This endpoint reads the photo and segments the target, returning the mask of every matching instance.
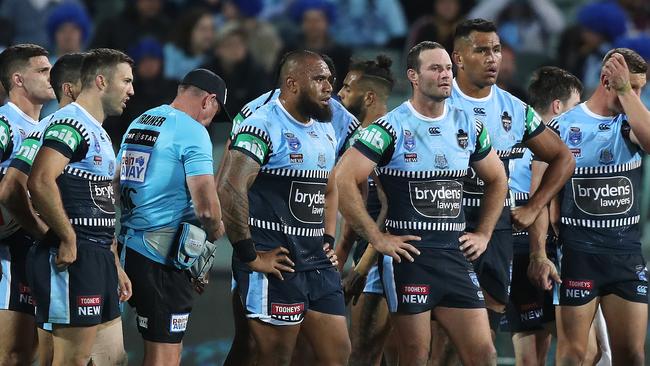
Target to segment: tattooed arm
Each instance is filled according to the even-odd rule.
[[[223,172],[218,190],[222,205],[222,217],[227,235],[236,253],[249,248],[241,248],[237,246],[247,246],[252,244],[249,226],[249,212],[248,191],[255,180],[260,168],[260,164],[248,155],[238,150],[229,150],[229,156],[230,163]],[[293,272],[293,262],[288,258],[289,250],[283,247],[279,247],[271,251],[265,252],[257,251],[255,258],[247,262],[248,266],[255,272],[270,273],[282,279],[281,271]]]

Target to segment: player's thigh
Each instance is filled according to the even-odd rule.
[[[120,317],[105,323],[99,324],[95,342],[92,348],[91,355],[93,362],[96,366],[126,365],[127,358],[124,346],[122,324],[121,318]]]
[[[644,303],[628,301],[614,294],[601,297],[601,306],[606,322],[613,353],[617,353],[617,351],[632,352],[643,352],[647,330],[648,310],[648,306]]]
[[[550,347],[550,342],[551,338],[550,333],[546,330],[536,330],[538,331],[517,332],[512,335],[512,340],[515,354],[516,364],[521,366],[536,365],[544,366],[545,362],[546,356]]]
[[[248,319],[249,327],[254,338],[258,349],[258,362],[266,357],[273,355],[282,359],[282,361],[289,362],[296,343],[297,336],[300,330],[301,324],[289,325],[276,325],[262,321],[258,319]]]
[[[430,348],[431,336],[431,330],[430,326],[431,316],[431,311],[425,311],[417,314],[397,313],[391,314],[391,321],[398,338],[400,354],[409,353],[428,353]]]
[[[482,359],[489,362],[483,364],[491,364],[493,358],[496,363],[496,352],[492,341],[487,313],[486,309],[476,308],[462,308],[436,307],[434,311],[435,318],[446,331],[459,353],[462,363],[469,365],[476,364]]]
[[[313,349],[316,356],[319,361],[332,360],[344,361],[346,364],[351,348],[346,319],[343,315],[336,315],[310,310],[305,315],[301,331],[307,338]]]
[[[10,351],[24,349],[30,349],[34,346],[34,342],[36,329],[34,316],[19,312],[7,310],[0,310],[0,322],[2,329],[0,332],[0,357]]]
[[[95,341],[97,330],[97,326],[83,326],[77,327],[54,325],[53,332],[53,350],[54,354],[53,361],[53,365],[79,365],[85,360],[86,364],[90,358],[92,347]]]
[[[357,303],[351,307],[351,322],[350,333],[353,349],[366,352],[376,348],[381,349],[391,329],[386,301],[382,295],[373,293],[362,293]]]
[[[51,331],[44,330],[39,327],[37,330],[38,336],[38,362],[39,366],[49,366],[52,364],[53,354],[53,337]]]
[[[558,353],[562,355],[562,351],[571,349],[581,353],[585,351],[587,346],[591,326],[598,304],[599,298],[595,298],[584,305],[576,306],[565,305],[558,307],[559,318],[557,322],[558,349]]]

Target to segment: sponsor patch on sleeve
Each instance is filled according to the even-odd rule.
[[[380,126],[375,124],[373,124],[360,133],[357,141],[361,143],[367,147],[375,153],[379,155],[383,155],[393,142],[393,139],[389,132]]]
[[[265,160],[268,154],[269,150],[269,146],[260,138],[251,134],[245,133],[241,133],[236,136],[232,146],[235,148],[244,150],[253,155],[258,161],[261,165]]]
[[[53,124],[48,127],[45,132],[44,137],[44,141],[50,140],[51,141],[56,141],[62,143],[68,147],[72,152],[76,152],[83,140],[83,136],[76,128],[70,125],[66,124]]]

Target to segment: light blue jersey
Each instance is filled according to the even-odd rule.
[[[77,236],[77,241],[109,248],[113,241],[115,226],[115,203],[112,182],[115,171],[115,155],[110,138],[99,122],[79,104],[72,103],[54,113],[44,132],[42,145],[55,150],[69,159],[69,160],[57,182],[64,208]]]
[[[450,100],[452,104],[470,113],[474,119],[482,122],[492,139],[493,147],[503,162],[507,176],[514,167],[514,160],[522,157],[523,152],[522,144],[542,132],[545,127],[537,113],[530,107],[506,91],[493,84],[490,93],[486,98],[475,98],[468,96],[461,91],[455,79]],[[465,196],[463,202],[467,216],[468,225],[471,229],[477,227],[484,184],[473,171],[464,185]],[[494,230],[511,230],[510,211],[506,208],[510,206],[509,196],[504,203],[505,207]]]
[[[465,217],[462,204],[463,190],[463,180],[467,175],[471,163],[485,158],[491,150],[490,137],[480,121],[476,121],[466,112],[446,102],[443,114],[437,118],[423,116],[415,110],[409,100],[379,119],[363,131],[353,146],[368,158],[376,163],[379,178],[388,200],[387,229],[395,235],[419,235],[422,239],[412,245],[423,247],[458,250],[458,238],[465,229]]]
[[[206,128],[187,114],[168,105],[163,105],[147,111],[132,122],[123,138],[119,154],[121,163],[120,172],[121,218],[122,233],[130,229],[136,233],[125,240],[127,246],[148,258],[159,263],[168,264],[168,259],[163,257],[155,250],[146,245],[139,234],[161,229],[176,230],[182,221],[197,222],[189,190],[186,184],[186,177],[202,175],[213,175],[212,145]]]
[[[549,126],[559,132],[561,138],[571,150],[576,160],[576,167],[572,177],[568,180],[561,192],[561,215],[560,238],[563,244],[571,248],[592,253],[640,253],[641,249],[639,221],[640,217],[639,198],[641,188],[642,162],[642,149],[629,140],[630,127],[626,115],[600,116],[589,110],[585,102],[549,122]]]
[[[244,153],[260,164],[261,168],[256,179],[248,193],[251,236],[258,250],[269,250],[283,245],[288,249],[297,271],[302,271],[330,267],[331,263],[327,258],[323,249],[324,220],[325,212],[325,194],[329,175],[335,164],[337,141],[331,123],[322,123],[312,120],[305,124],[294,119],[277,99],[260,108],[242,123],[231,145],[231,149]]]
[[[0,181],[4,176],[11,162],[16,156],[20,150],[21,145],[23,141],[31,132],[36,126],[38,122],[27,115],[11,102],[8,102],[0,108]],[[18,224],[8,211],[2,209],[0,212],[0,237],[6,237],[16,232],[19,228]]]
[[[359,124],[357,120],[352,114],[348,112],[342,104],[334,98],[330,98],[329,103],[332,113],[332,119],[331,123],[338,143],[336,151],[339,152],[343,149],[346,138],[350,132],[355,130]],[[273,93],[268,103],[277,99],[280,93],[280,89],[276,89],[263,94],[255,99],[246,104],[234,119],[230,137],[232,138],[237,132],[241,123],[264,104],[267,100],[270,94]]]

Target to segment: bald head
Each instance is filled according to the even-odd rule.
[[[305,50],[298,51],[293,51],[286,54],[281,62],[280,79],[283,85],[287,78],[291,77],[296,78],[305,74],[306,70],[306,65],[313,62],[320,61],[324,62],[322,58],[319,54]]]

